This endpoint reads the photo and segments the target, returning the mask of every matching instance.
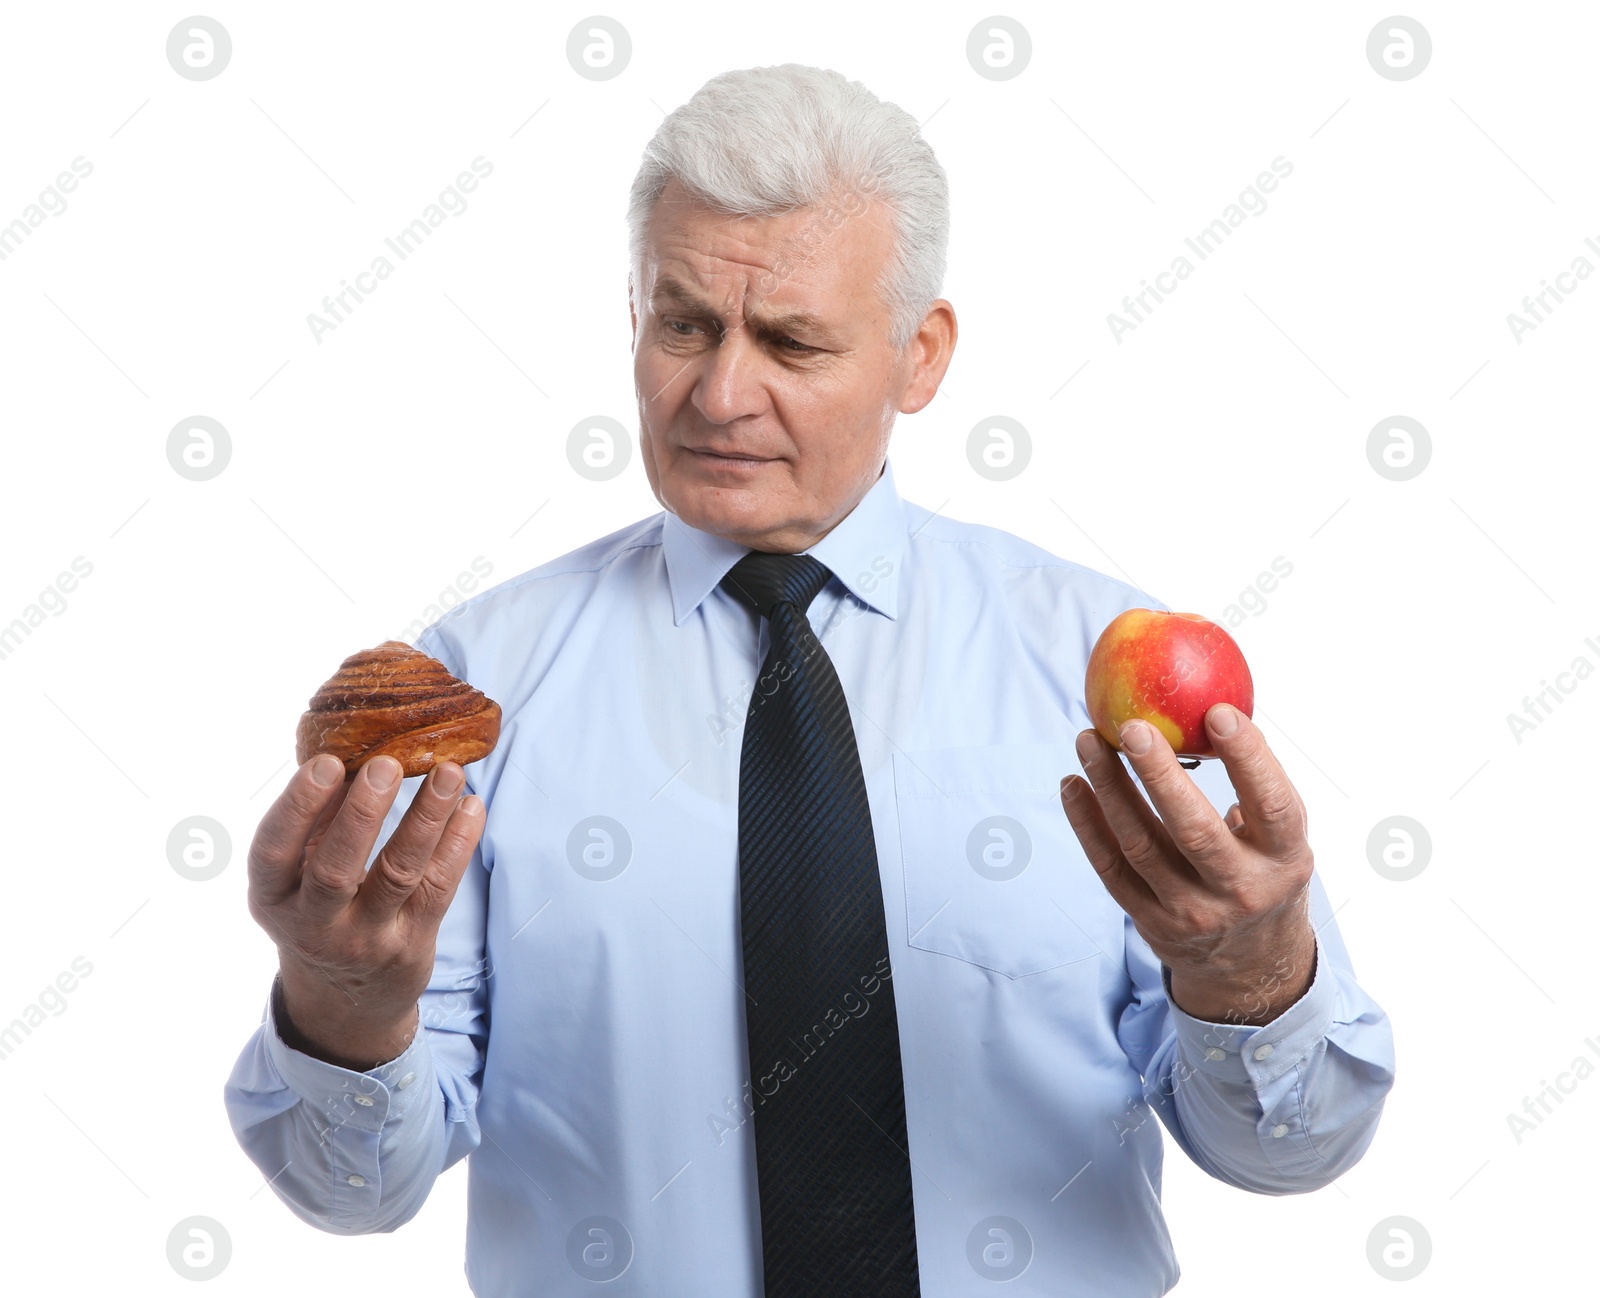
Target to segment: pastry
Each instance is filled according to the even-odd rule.
[[[493,749],[499,735],[501,707],[478,690],[451,675],[439,661],[402,642],[392,640],[345,658],[337,673],[319,688],[299,720],[296,736],[296,762],[301,765],[318,752],[327,752],[343,761],[347,780],[370,758],[387,754],[401,762],[404,777],[423,774],[447,759],[464,765],[481,759]]]

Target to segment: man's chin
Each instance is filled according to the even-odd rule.
[[[782,521],[771,507],[770,494],[734,488],[680,490],[669,495],[666,506],[683,522],[703,532],[738,539],[767,534]]]
[[[764,531],[767,527],[767,511],[757,508],[739,508],[739,503],[725,498],[728,494],[747,494],[723,492],[724,499],[709,501],[697,496],[689,500],[680,500],[676,512],[683,521],[703,531],[719,534],[734,534]]]
[[[760,472],[755,480],[744,482],[731,480],[722,481],[696,474],[692,468],[686,473],[676,475],[670,494],[675,501],[680,515],[687,520],[694,514],[752,525],[779,512],[772,507],[784,493],[783,486],[771,472]]]

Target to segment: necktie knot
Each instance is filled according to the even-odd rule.
[[[769,618],[776,604],[783,602],[793,604],[803,615],[832,574],[828,567],[810,555],[769,553],[751,550],[736,563],[719,583],[722,587],[752,607],[764,618]]]

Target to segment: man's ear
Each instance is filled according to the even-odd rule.
[[[634,302],[634,293],[633,276],[629,274],[627,284],[627,292],[629,305],[630,325],[630,343],[635,345],[637,332],[637,317]]]

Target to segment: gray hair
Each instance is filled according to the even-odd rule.
[[[858,204],[864,194],[883,201],[892,218],[894,248],[874,287],[891,312],[891,346],[904,351],[942,288],[949,232],[948,187],[945,173],[910,114],[835,71],[790,63],[725,72],[711,79],[664,120],[647,146],[630,192],[628,207],[630,281],[636,285],[642,276],[647,222],[658,197],[673,178],[702,201],[735,215],[775,215],[829,202],[839,195]]]

